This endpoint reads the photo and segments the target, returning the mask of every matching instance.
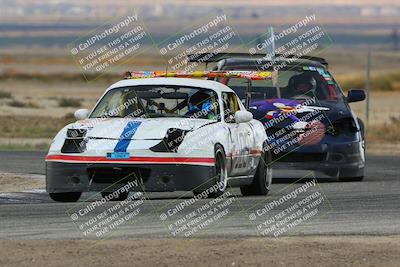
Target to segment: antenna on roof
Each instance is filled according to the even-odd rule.
[[[269,26],[267,32],[267,38],[266,55],[266,59],[271,60],[273,60],[275,57],[275,38],[274,33],[273,26]]]

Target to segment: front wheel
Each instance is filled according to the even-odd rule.
[[[212,187],[208,188],[205,190],[197,190],[192,192],[195,194],[199,194],[205,191],[208,191],[207,197],[210,198],[216,198],[222,195],[225,191],[227,187],[228,182],[228,178],[226,166],[226,159],[224,150],[222,146],[218,144],[215,147],[214,152],[215,158],[214,177],[213,175],[212,179],[214,182]]]
[[[227,171],[226,166],[226,162],[225,153],[223,147],[220,145],[216,145],[215,148],[215,179],[216,183],[214,187],[215,190],[208,195],[209,198],[215,198],[221,196],[225,191],[227,187],[228,179]]]
[[[77,202],[79,199],[82,193],[83,192],[64,192],[62,193],[49,193],[50,198],[55,201],[58,202]]]
[[[270,189],[272,182],[272,157],[270,152],[263,152],[260,159],[255,176],[254,177],[252,184],[245,186],[241,187],[241,192],[243,196],[260,195],[267,195]]]

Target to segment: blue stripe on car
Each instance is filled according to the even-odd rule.
[[[129,145],[131,141],[131,139],[137,130],[141,123],[142,122],[136,121],[130,121],[125,127],[121,135],[117,144],[114,149],[114,152],[126,152]]]

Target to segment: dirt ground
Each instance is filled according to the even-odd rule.
[[[38,175],[26,174],[18,174],[0,173],[0,192],[14,192],[29,191],[37,189],[44,189],[45,185],[45,181],[42,177]]]
[[[288,237],[275,239],[257,238],[213,239],[134,239],[97,241],[91,240],[72,240],[6,241],[0,241],[0,266],[104,266],[400,266],[400,236],[377,237],[371,236],[311,236],[309,237]]]

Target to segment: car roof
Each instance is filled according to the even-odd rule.
[[[233,69],[242,68],[247,68],[251,67],[255,68],[259,68],[273,61],[261,58],[259,59],[253,58],[228,58],[223,60],[222,69],[228,69],[235,68]],[[305,59],[282,58],[274,61],[274,65],[280,65],[284,64],[288,67],[292,67],[299,66],[297,67],[308,66],[322,68],[327,69],[324,65],[316,61]]]
[[[210,80],[206,80],[190,78],[164,78],[159,77],[155,78],[149,78],[131,79],[127,79],[119,81],[111,85],[106,91],[113,89],[121,87],[133,86],[144,85],[168,85],[185,86],[202,88],[209,89],[213,90],[218,93],[225,92],[235,92],[231,88],[219,82]]]

